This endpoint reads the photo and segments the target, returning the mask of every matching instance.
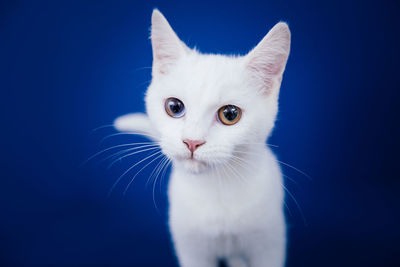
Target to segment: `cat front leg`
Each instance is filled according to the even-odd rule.
[[[282,226],[275,230],[277,231],[271,232],[266,232],[257,234],[253,236],[254,238],[249,242],[249,246],[247,247],[247,251],[249,267],[282,267],[285,265],[286,243],[285,231]]]
[[[227,259],[228,265],[228,267],[250,267],[247,259],[243,257],[232,257]]]
[[[249,267],[282,267],[285,265],[285,261],[284,250],[280,249],[271,249],[262,252],[259,254],[254,254],[250,257],[249,262]]]
[[[215,253],[214,244],[210,243],[207,239],[198,235],[184,234],[179,233],[174,235],[173,236],[174,244],[180,267],[217,267],[218,263],[218,259]]]

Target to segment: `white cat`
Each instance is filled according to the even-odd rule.
[[[133,131],[151,135],[159,142],[163,153],[174,162],[168,188],[169,204],[169,225],[179,262],[182,267],[200,267],[217,266],[220,259],[224,260],[228,266],[276,267],[285,265],[286,227],[283,209],[284,196],[282,175],[277,160],[265,143],[273,128],[277,113],[279,90],[290,48],[290,32],[287,24],[281,22],[275,25],[257,46],[245,56],[227,56],[201,53],[186,46],[177,36],[159,10],[154,10],[152,16],[151,38],[153,51],[152,81],[146,96],[147,114],[128,114],[117,119],[114,126],[121,131]]]

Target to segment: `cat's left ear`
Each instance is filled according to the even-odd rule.
[[[153,54],[153,77],[159,74],[166,74],[178,61],[182,57],[190,50],[178,37],[171,27],[166,19],[158,9],[154,9],[152,15],[151,22],[152,20],[151,31],[151,38]]]
[[[274,26],[256,47],[245,56],[245,67],[249,72],[255,84],[264,94],[269,95],[273,90],[277,90],[279,89],[283,74],[290,51],[290,31],[288,25],[283,22],[279,22]]]

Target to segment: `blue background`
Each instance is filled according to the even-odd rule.
[[[145,140],[127,136],[113,136],[100,143],[101,139],[114,132],[111,128],[91,129],[109,124],[118,116],[129,112],[144,111],[143,95],[150,79],[152,56],[148,37],[152,8],[159,7],[183,41],[205,52],[244,54],[254,46],[276,22],[283,20],[289,23],[292,33],[292,48],[281,91],[279,116],[274,135],[268,142],[280,146],[274,149],[279,158],[309,174],[311,179],[283,165],[287,187],[299,203],[300,209],[289,195],[286,200],[290,211],[286,210],[289,227],[288,266],[400,266],[399,237],[399,120],[397,115],[399,104],[399,4],[394,1],[247,1],[139,1],[1,1],[0,6],[0,76],[1,100],[0,260],[0,264],[116,264],[176,266],[167,228],[165,182],[155,192],[158,211],[153,203],[151,186],[144,186],[151,171],[146,169],[123,196],[129,177],[124,178],[109,199],[107,194],[114,181],[130,164],[144,157],[146,153],[124,160],[108,170],[105,164],[96,164],[101,157],[80,168],[82,162],[96,152],[113,145]]]

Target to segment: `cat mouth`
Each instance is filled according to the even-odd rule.
[[[176,159],[184,165],[187,169],[196,173],[208,167],[208,165],[206,161],[199,159],[195,153],[192,157],[192,155],[178,156]]]
[[[188,157],[183,160],[184,165],[186,168],[188,170],[194,173],[198,173],[206,169],[207,169],[208,165],[207,163],[194,157]]]
[[[207,165],[205,161],[200,159],[194,155],[193,156],[189,156],[185,158],[184,157],[184,161],[189,163],[190,164],[206,165]]]
[[[196,163],[200,163],[204,164],[206,163],[202,161],[193,157],[193,156],[186,158],[185,160],[189,162]]]

